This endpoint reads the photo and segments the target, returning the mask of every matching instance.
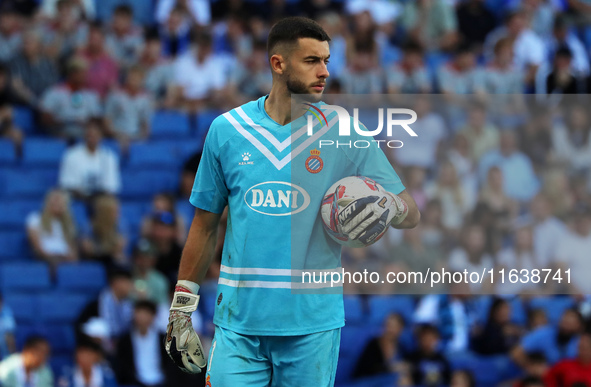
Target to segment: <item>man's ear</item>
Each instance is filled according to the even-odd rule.
[[[285,69],[285,61],[282,55],[280,54],[273,54],[269,60],[272,72],[281,75],[284,73]]]

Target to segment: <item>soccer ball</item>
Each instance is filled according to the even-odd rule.
[[[363,247],[371,245],[381,238],[387,229],[387,226],[378,231],[377,235],[366,233],[371,233],[371,226],[367,231],[352,239],[347,235],[341,232],[341,225],[344,224],[371,203],[378,203],[382,208],[393,210],[389,208],[393,205],[393,198],[382,186],[373,180],[363,176],[352,176],[341,179],[334,184],[325,192],[321,207],[321,216],[325,230],[329,236],[339,244],[349,247]],[[386,212],[385,216],[391,219]]]

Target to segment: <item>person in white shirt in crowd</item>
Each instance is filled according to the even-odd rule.
[[[171,12],[175,7],[181,7],[185,10],[186,14],[190,15],[191,19],[185,21],[185,23],[191,24],[195,23],[200,26],[208,26],[211,22],[211,15],[210,0],[159,0],[156,9],[156,21],[160,24],[164,24],[166,23]]]
[[[75,354],[75,365],[71,370],[60,377],[57,383],[58,387],[117,387],[118,385],[114,373],[106,361],[104,361],[102,349],[99,344],[90,339],[86,339],[79,342],[76,347]]]
[[[494,31],[490,33],[485,43],[485,55],[492,59],[496,42],[503,38],[507,37],[513,41],[514,63],[517,69],[524,73],[525,84],[529,86],[533,85],[536,73],[539,67],[547,62],[546,51],[544,43],[540,37],[530,29],[526,13],[520,9],[509,14],[506,19],[504,26],[498,28]]]
[[[454,249],[449,255],[448,270],[462,272],[467,269],[469,275],[472,272],[476,272],[482,275],[483,270],[489,270],[494,268],[494,261],[490,254],[486,251],[486,237],[485,232],[482,226],[478,224],[471,224],[463,228],[461,235],[461,246]],[[472,292],[486,289],[487,281],[483,281],[483,284],[477,283],[470,283],[469,286]]]
[[[386,77],[388,93],[393,94],[401,93],[408,94],[412,94],[427,93],[431,91],[432,87],[430,78],[423,61],[424,53],[422,48],[417,42],[409,41],[402,48],[403,55],[401,60],[393,65],[386,73]]]
[[[197,39],[197,47],[176,60],[174,67],[175,80],[174,81],[177,91],[177,95],[181,97],[182,103],[190,112],[195,113],[211,106],[218,106],[222,104],[223,92],[227,84],[227,78],[226,69],[221,60],[212,52],[212,37],[207,33],[201,33]]]
[[[427,96],[417,96],[413,98],[412,108],[416,113],[417,119],[413,124],[412,129],[417,133],[417,137],[406,136],[403,140],[404,146],[391,150],[395,159],[400,165],[407,166],[418,166],[430,170],[437,165],[437,159],[438,149],[441,141],[445,139],[447,132],[445,122],[439,113],[434,111],[431,97]]]
[[[534,250],[540,267],[547,268],[553,267],[558,253],[557,248],[560,241],[564,238],[567,228],[563,222],[553,215],[552,208],[552,204],[544,194],[540,193],[533,198],[530,204],[530,212],[533,223],[533,232]]]
[[[112,21],[110,27],[105,36],[105,44],[112,57],[118,62],[119,66],[126,68],[136,63],[142,49],[144,42],[142,28],[134,24],[133,19],[133,9],[127,5],[123,4],[116,7],[113,12]]]
[[[572,101],[566,109],[562,122],[555,124],[552,130],[553,153],[556,161],[567,163],[572,170],[579,172],[584,172],[591,169],[591,121],[586,105]]]
[[[144,90],[144,77],[142,69],[138,66],[133,66],[127,70],[124,86],[111,92],[108,96],[105,103],[105,117],[109,135],[119,140],[122,144],[126,145],[132,140],[144,140],[148,138],[150,134],[150,129],[153,113],[153,101],[149,93]]]
[[[570,270],[570,281],[569,292],[580,294],[591,294],[591,282],[588,275],[591,271],[591,261],[588,254],[591,250],[591,209],[587,203],[581,202],[576,205],[572,217],[572,229],[569,229],[558,243],[556,251],[558,265],[564,270]],[[563,271],[562,276],[566,281],[567,276]]]
[[[118,157],[113,151],[101,144],[102,138],[101,121],[93,119],[87,122],[86,129],[85,141],[68,149],[64,154],[60,167],[59,180],[60,187],[71,192],[75,198],[85,200],[102,193],[117,194],[121,188],[121,181]]]
[[[442,93],[451,95],[464,94],[480,94],[484,93],[484,81],[482,69],[477,66],[476,55],[473,47],[466,44],[462,44],[457,49],[452,60],[438,69],[437,77],[439,84]]]
[[[67,64],[66,75],[66,81],[62,84],[55,85],[46,91],[43,95],[40,102],[42,124],[54,135],[59,137],[71,139],[80,139],[83,135],[86,122],[91,118],[100,116],[101,112],[101,108],[99,96],[93,91],[86,87],[88,65],[83,59],[73,59]]]
[[[21,353],[11,355],[0,363],[0,382],[3,387],[54,387],[54,381],[53,374],[47,363],[50,353],[50,347],[49,342],[45,338],[38,336],[31,336],[26,341]]]
[[[62,262],[73,262],[78,260],[78,253],[76,243],[76,227],[70,210],[68,194],[61,190],[56,189],[49,191],[46,195],[45,202],[41,212],[34,212],[28,215],[26,221],[26,225],[29,242],[35,255],[40,259],[47,262],[54,268]]]
[[[84,17],[90,20],[94,20],[95,16],[96,16],[95,3],[93,0],[78,0],[72,1],[73,7],[72,13],[73,12],[79,17]],[[45,17],[53,19],[58,15],[58,10],[59,4],[62,0],[41,0],[41,14]]]
[[[43,45],[48,56],[56,60],[61,60],[71,55],[86,42],[89,30],[88,24],[84,19],[84,8],[80,8],[76,1],[72,0],[57,0],[55,3],[55,14],[44,23],[41,28],[43,39]]]

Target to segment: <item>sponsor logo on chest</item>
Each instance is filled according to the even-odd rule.
[[[272,216],[286,216],[298,213],[306,209],[310,203],[310,196],[304,189],[292,183],[277,181],[271,181],[257,184],[248,189],[245,194],[244,200],[250,209],[262,214]]]

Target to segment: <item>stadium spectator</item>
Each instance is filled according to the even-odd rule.
[[[406,177],[405,182],[406,188],[413,198],[417,204],[417,207],[422,211],[426,207],[428,199],[425,191],[426,171],[424,168],[414,166],[410,166],[406,171],[405,175]]]
[[[87,39],[88,35],[88,24],[81,19],[82,14],[77,11],[77,5],[75,0],[58,0],[56,3],[56,11],[55,16],[48,20],[42,27],[43,45],[46,49],[46,53],[52,58],[61,62],[74,53],[78,48],[82,46]]]
[[[589,75],[590,69],[589,58],[584,45],[580,40],[569,28],[568,22],[564,16],[560,15],[555,18],[553,25],[552,36],[547,42],[548,50],[550,57],[554,57],[561,48],[568,48],[572,54],[571,69],[573,73],[576,77],[584,77]]]
[[[495,45],[500,39],[507,37],[513,41],[513,56],[515,65],[517,69],[523,72],[525,84],[529,86],[533,85],[536,73],[539,67],[545,63],[546,59],[546,50],[543,41],[529,27],[526,13],[522,10],[510,12],[506,18],[504,26],[499,27],[488,35],[485,44],[485,53],[491,59]]]
[[[453,59],[448,63],[443,65],[438,69],[437,78],[442,93],[454,95],[459,94],[480,94],[484,93],[484,79],[482,69],[477,66],[476,57],[473,47],[463,44],[455,50]]]
[[[137,243],[133,253],[133,270],[134,292],[134,298],[139,299],[147,299],[159,305],[169,303],[169,283],[167,278],[161,273],[155,269],[157,257],[156,252],[149,241],[145,239],[141,239]]]
[[[462,132],[458,132],[453,139],[452,146],[447,152],[446,156],[456,170],[459,178],[463,181],[474,183],[475,179],[475,174],[476,164],[472,157],[472,145],[468,140],[467,136]]]
[[[66,81],[62,84],[57,84],[46,91],[43,95],[40,103],[41,113],[41,121],[51,134],[60,137],[70,139],[80,139],[83,135],[85,126],[88,120],[92,118],[97,117],[101,114],[101,107],[98,95],[86,87],[86,83],[88,72],[88,64],[84,61],[80,59],[72,59],[68,64],[66,72]]]
[[[543,355],[547,362],[552,365],[563,359],[572,358],[576,356],[579,337],[583,330],[583,318],[577,310],[573,309],[567,309],[563,314],[557,327],[550,325],[540,327],[528,333],[522,338],[520,343],[510,353],[512,359],[519,365],[525,367],[528,361],[528,355],[537,352]]]
[[[465,127],[464,127],[459,131],[466,136],[470,144],[472,160],[478,162],[485,153],[498,147],[499,141],[499,132],[495,125],[490,122],[487,116],[487,108],[485,104],[477,102],[474,102],[469,106],[468,119]]]
[[[519,131],[520,132],[519,143],[522,144],[522,150],[532,161],[538,168],[546,168],[552,157],[552,133],[554,125],[553,113],[551,109],[544,104],[534,104],[529,111],[529,117]]]
[[[157,309],[155,304],[149,301],[139,301],[135,303],[132,326],[129,332],[122,336],[118,344],[117,357],[117,372],[119,384],[134,385],[143,387],[152,386],[161,386],[172,387],[182,385],[203,386],[202,378],[204,373],[201,373],[201,378],[197,375],[184,375],[170,360],[164,348],[165,335],[156,329],[155,320]]]
[[[569,47],[563,46],[556,51],[553,66],[542,79],[544,81],[544,85],[540,86],[537,91],[538,94],[577,94],[582,86],[579,83],[572,70],[572,53]]]
[[[183,245],[187,236],[187,228],[184,219],[176,211],[175,204],[175,200],[172,195],[165,193],[159,193],[153,198],[151,211],[149,215],[145,216],[142,220],[140,232],[142,236],[148,238],[152,233],[152,228],[154,224],[154,214],[166,212],[173,214],[176,226],[177,234],[177,240],[180,245]]]
[[[376,94],[382,91],[383,86],[379,70],[373,58],[375,55],[375,42],[368,46],[364,45],[356,46],[355,53],[351,55],[347,66],[343,71],[339,80],[344,94]]]
[[[443,247],[444,241],[445,241],[446,231],[442,221],[442,208],[441,201],[437,199],[433,199],[428,201],[424,212],[424,216],[422,216],[422,235],[423,243],[427,246],[431,246],[439,248]]]
[[[527,331],[532,331],[540,327],[548,325],[548,319],[546,314],[544,310],[540,308],[535,308],[527,311]]]
[[[127,5],[123,4],[118,6],[114,9],[110,27],[105,36],[105,45],[112,58],[124,69],[136,64],[143,46],[143,32],[141,28],[133,23],[133,9]]]
[[[28,215],[26,221],[26,225],[29,242],[33,251],[38,258],[49,263],[53,270],[60,264],[64,262],[73,262],[78,260],[78,250],[76,245],[77,239],[76,226],[71,214],[68,195],[64,191],[58,190],[51,190],[46,195],[44,206],[41,212],[34,212]]]
[[[38,387],[53,387],[54,383],[53,374],[47,363],[50,353],[50,346],[48,341],[44,337],[36,336],[31,336],[26,340],[21,353],[11,355],[0,363],[0,381],[4,387],[27,387],[31,386]]]
[[[153,112],[153,101],[151,97],[144,89],[144,77],[143,72],[140,67],[133,67],[128,69],[123,87],[110,92],[105,103],[105,119],[107,122],[108,131],[111,136],[118,139],[125,148],[131,140],[144,140],[149,137]]]
[[[456,11],[459,31],[461,36],[461,40],[465,43],[482,46],[487,36],[495,27],[497,23],[494,15],[488,7],[485,1],[481,0],[469,0],[458,4]]]
[[[238,69],[237,82],[238,92],[243,95],[248,100],[256,98],[261,95],[268,93],[271,89],[272,79],[272,75],[268,65],[268,58],[266,42],[255,42],[250,57],[245,59],[245,66]]]
[[[503,94],[519,94],[523,93],[525,88],[523,71],[515,67],[513,56],[513,46],[514,42],[509,38],[502,38],[495,43],[494,50],[494,55],[492,59],[483,70],[484,84],[484,89],[486,93],[503,95],[503,98],[508,98]]]
[[[114,152],[102,144],[102,121],[93,119],[88,121],[86,125],[85,142],[69,148],[64,154],[61,163],[59,177],[59,183],[62,188],[71,192],[75,198],[82,200],[88,200],[94,196],[104,193],[113,194],[118,193],[121,187],[121,182],[118,158]]]
[[[511,306],[507,300],[500,298],[495,298],[490,309],[487,322],[478,333],[472,337],[472,347],[478,353],[484,355],[506,354],[514,345],[518,343],[520,334],[520,329],[510,321],[511,315]]]
[[[67,373],[59,378],[57,385],[61,387],[87,387],[91,386],[110,387],[119,387],[114,373],[108,364],[103,358],[103,352],[100,345],[91,340],[82,340],[76,345],[75,354],[75,366]]]
[[[586,171],[591,169],[591,120],[585,105],[573,102],[573,104],[567,107],[562,123],[557,123],[553,126],[552,133],[553,154],[556,160],[560,162],[566,162],[569,167],[576,171]]]
[[[4,301],[2,296],[0,293],[0,361],[6,358],[16,352],[16,346],[15,333],[17,326],[12,310]]]
[[[11,105],[3,101],[0,96],[0,138],[5,138],[11,141],[14,145],[17,155],[22,155],[23,133],[21,129],[16,126],[13,119],[13,109]]]
[[[111,357],[114,355],[118,339],[130,329],[133,315],[133,304],[130,298],[133,288],[132,277],[129,271],[122,269],[114,269],[109,274],[109,286],[102,291],[96,300],[89,303],[83,310],[77,320],[76,324],[79,339],[89,338],[83,332],[86,323],[91,322],[102,321],[106,323],[108,334],[108,338],[102,343],[107,355]],[[100,320],[96,320],[97,316]]]
[[[417,134],[417,137],[404,138],[404,146],[391,150],[398,163],[404,166],[418,166],[427,169],[432,169],[437,164],[436,161],[440,144],[446,137],[447,131],[444,120],[440,114],[436,112],[433,106],[433,100],[428,96],[419,96],[413,98],[412,107],[417,116],[417,120],[413,123],[412,128]]]
[[[414,385],[419,385],[440,386],[449,385],[451,373],[450,365],[440,349],[440,334],[436,327],[431,325],[423,325],[418,330],[418,349],[405,357],[405,359],[410,365],[412,378]]]
[[[9,62],[9,66],[14,89],[27,104],[33,106],[37,106],[39,100],[45,91],[58,82],[59,78],[59,74],[54,61],[44,54],[41,45],[41,39],[37,31],[29,30],[23,34],[23,41],[22,50]]]
[[[485,269],[492,268],[494,263],[493,259],[486,250],[486,235],[483,227],[478,224],[471,224],[464,227],[461,233],[461,246],[456,248],[450,253],[448,265],[451,270],[459,271],[463,272],[466,268],[470,272],[476,271],[480,273]],[[477,289],[478,284],[472,284],[473,289]]]
[[[461,369],[457,369],[459,370],[454,370],[451,376],[450,387],[476,387],[476,383],[473,375],[470,371]]]
[[[412,94],[427,93],[431,91],[431,81],[428,73],[424,65],[424,53],[422,47],[413,41],[408,41],[402,48],[402,57],[400,61],[393,64],[386,72],[386,80],[388,93],[393,94],[401,93],[408,94]]]
[[[96,15],[95,4],[93,0],[77,0],[73,2],[73,7],[72,12],[78,14],[88,20],[94,20]],[[52,19],[57,17],[58,15],[60,4],[60,0],[42,0],[40,10],[43,16]]]
[[[578,383],[583,383],[588,386],[591,386],[591,336],[588,332],[580,336],[577,357],[574,359],[563,360],[554,365],[545,376],[544,380],[546,387],[574,386]]]
[[[506,234],[509,230],[511,223],[516,217],[519,209],[517,203],[506,195],[503,184],[503,177],[501,169],[495,166],[489,169],[486,183],[481,190],[479,197],[479,202],[486,204],[489,210],[491,211],[493,227],[499,232]]]
[[[105,97],[117,84],[119,67],[117,63],[110,55],[105,44],[105,35],[100,24],[92,24],[89,29],[88,38],[85,46],[78,51],[81,57],[85,59],[88,64],[88,71],[93,75],[86,78],[86,86],[97,93],[101,98]]]
[[[161,24],[165,24],[173,10],[177,7],[181,7],[187,15],[187,19],[185,23],[190,24],[195,23],[200,26],[208,26],[211,21],[211,15],[210,2],[207,0],[159,0],[156,9],[156,21]]]
[[[572,229],[567,230],[562,239],[558,241],[558,245],[556,249],[556,261],[558,266],[564,269],[570,269],[570,285],[572,288],[569,292],[584,294],[591,294],[591,285],[586,276],[591,270],[591,263],[588,258],[588,253],[591,246],[591,210],[587,203],[579,203],[575,206],[572,218]]]
[[[552,167],[544,170],[543,185],[541,191],[549,199],[552,204],[552,208],[554,215],[561,219],[567,220],[572,215],[577,199],[574,191],[571,185],[571,180],[568,175],[568,170],[560,167]],[[585,200],[583,196],[582,200]]]
[[[557,256],[557,248],[559,243],[563,238],[567,230],[565,224],[554,216],[552,212],[552,204],[544,194],[538,194],[532,200],[530,204],[530,210],[533,221],[533,234],[534,250],[540,267],[548,268],[554,263]]]
[[[358,360],[353,373],[353,378],[360,378],[385,373],[395,373],[399,371],[402,366],[403,357],[404,353],[400,343],[400,337],[405,327],[405,323],[402,317],[398,314],[393,314],[388,315],[384,321],[383,326],[383,333],[379,336],[373,338],[367,343]]]
[[[176,218],[173,213],[160,211],[152,213],[150,232],[148,238],[155,248],[158,256],[157,265],[157,269],[163,273],[173,284],[180,262],[182,248],[177,239],[178,237]]]
[[[157,105],[163,108],[172,108],[174,103],[170,101],[172,85],[174,77],[173,64],[170,60],[166,59],[161,56],[162,44],[158,36],[149,34],[146,38],[142,51],[136,64],[143,70],[144,75],[144,87],[155,100]]]
[[[458,22],[452,5],[442,0],[420,0],[406,3],[400,21],[403,28],[412,39],[416,41],[429,50],[439,50],[444,51],[452,49],[458,40],[457,25]]]
[[[252,36],[248,33],[245,19],[239,14],[234,15],[230,14],[225,20],[218,22],[216,28],[212,28],[213,51],[222,56],[233,57],[243,63],[248,61],[253,49],[253,41]]]
[[[444,227],[449,230],[458,231],[461,227],[463,223],[463,218],[473,206],[476,198],[474,193],[470,187],[465,186],[459,178],[453,164],[446,160],[440,167],[436,181],[427,185],[426,192],[429,199],[437,199],[441,202],[442,208],[442,222]]]
[[[506,195],[510,198],[520,202],[525,202],[531,199],[539,190],[540,184],[530,159],[519,150],[515,133],[511,131],[506,130],[501,133],[499,149],[494,149],[488,152],[480,159],[479,168],[479,181],[484,182],[488,174],[488,170],[494,166],[498,166],[502,172],[503,178],[503,184]]]
[[[546,268],[540,264],[538,258],[535,254],[533,243],[533,234],[532,225],[527,222],[518,223],[513,227],[514,245],[504,249],[497,255],[497,266],[503,267],[508,272],[512,270],[520,271],[524,269],[530,272],[535,269]],[[534,292],[539,285],[532,281],[523,283],[519,282],[513,283],[508,283],[501,286],[504,293],[509,292],[508,289],[511,288],[510,293],[519,294],[530,292]]]
[[[523,10],[528,20],[530,20],[530,24],[532,31],[536,33],[539,37],[545,41],[547,41],[551,35],[555,14],[559,9],[560,5],[551,1],[541,0],[519,0],[512,3],[512,8]]]
[[[197,44],[197,48],[177,59],[174,65],[174,70],[175,78],[174,83],[182,99],[182,103],[190,112],[195,113],[209,106],[215,106],[220,103],[220,98],[223,90],[227,84],[227,80],[225,72],[225,67],[221,60],[212,51],[212,40],[211,35],[207,33],[203,33],[198,35]]]
[[[198,151],[185,161],[181,174],[180,184],[179,191],[179,199],[189,199],[191,194],[195,177],[201,158],[201,151]]]
[[[17,52],[22,43],[22,36],[20,30],[20,26],[18,14],[16,12],[9,4],[4,4],[0,9],[0,61],[5,63],[11,60]]]
[[[330,62],[330,72],[331,76],[327,79],[328,83],[335,79],[339,79],[347,64],[347,40],[344,33],[345,29],[343,28],[344,24],[343,18],[337,13],[333,12],[328,12],[321,16],[318,21],[330,37],[329,47],[331,55]],[[314,6],[315,5],[322,6],[322,1],[312,1],[307,4]],[[333,2],[326,2],[327,7],[338,5]]]
[[[162,24],[159,29],[159,34],[162,44],[162,52],[163,56],[173,58],[180,57],[190,49],[191,41],[191,27],[186,18],[187,14],[184,7],[177,5],[171,11],[165,23]]]
[[[103,263],[108,268],[115,266],[127,266],[129,263],[126,256],[127,236],[120,217],[120,206],[118,201],[115,197],[107,195],[98,196],[94,201],[93,206],[93,216],[91,220],[91,227],[86,232],[82,239],[81,246],[81,253],[87,259],[95,260]]]

